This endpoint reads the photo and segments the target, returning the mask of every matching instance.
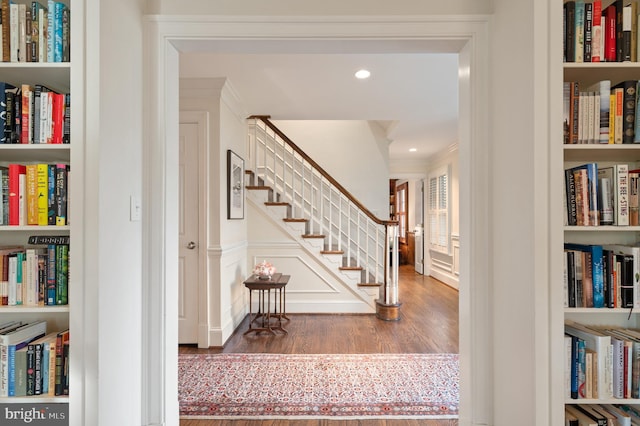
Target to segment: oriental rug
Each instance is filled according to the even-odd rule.
[[[377,418],[397,418],[450,419],[458,417],[459,394],[459,358],[457,354],[237,354],[180,354],[178,366],[178,387],[180,416],[185,419],[262,418],[330,418],[334,419]]]

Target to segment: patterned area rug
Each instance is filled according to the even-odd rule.
[[[352,354],[348,355],[322,354],[179,354],[179,401],[181,418],[205,419],[242,418],[359,418],[363,417],[384,418],[414,418],[447,419],[458,417],[459,394],[459,360],[457,354]]]

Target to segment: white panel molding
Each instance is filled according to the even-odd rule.
[[[222,89],[221,98],[222,101],[237,118],[239,120],[244,122],[249,113],[244,109],[242,100],[230,81],[227,79],[225,84]]]
[[[248,250],[269,249],[302,249],[302,246],[298,242],[294,241],[278,241],[274,240],[272,241],[248,242]]]
[[[319,290],[299,290],[287,291],[287,294],[311,292],[316,293],[340,293],[336,286],[328,280],[324,273],[315,266],[299,255],[285,254],[275,254],[266,253],[262,254],[253,254],[253,266],[262,261],[261,259],[269,258],[292,259],[300,263],[305,269],[313,274],[329,288],[321,291]],[[288,275],[290,274],[286,271],[276,271]]]
[[[459,277],[460,273],[459,269],[460,265],[460,240],[458,234],[451,234],[452,250],[452,256],[453,260],[452,265],[452,271],[455,276]]]

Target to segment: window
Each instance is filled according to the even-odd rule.
[[[398,231],[399,235],[398,239],[400,243],[405,244],[407,243],[407,220],[408,198],[408,184],[409,183],[405,182],[397,186],[396,195],[396,220],[398,220]]]
[[[449,188],[448,168],[446,167],[439,170],[429,177],[428,219],[430,248],[445,253],[449,253],[449,210],[448,206],[449,202],[448,197]]]

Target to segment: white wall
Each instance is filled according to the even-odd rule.
[[[205,250],[205,264],[200,266],[207,281],[207,293],[199,296],[207,300],[206,307],[206,342],[199,342],[200,346],[222,346],[246,314],[245,291],[242,282],[247,273],[246,247],[247,243],[247,220],[227,220],[227,150],[231,150],[246,160],[246,113],[242,110],[241,102],[229,82],[223,78],[214,79],[180,79],[180,111],[205,111],[208,118],[208,137],[204,154],[203,168],[200,172],[201,183],[205,186],[205,199],[199,204],[205,215],[205,228],[200,234],[205,236],[199,250]]]
[[[353,120],[349,121],[325,120],[309,121],[305,120],[272,120],[288,137],[342,185],[376,216],[382,219],[388,219],[388,169],[389,157],[388,148],[389,142],[382,128],[372,122]]]
[[[457,0],[448,1],[428,2],[420,0],[399,0],[391,2],[387,1],[353,0],[346,2],[342,0],[327,0],[320,3],[308,2],[302,2],[298,0],[274,0],[267,2],[259,0],[245,0],[241,2],[234,0],[218,0],[214,1],[200,0],[147,0],[147,13],[154,14],[168,14],[177,15],[186,14],[251,15],[287,15],[291,16],[302,15],[407,15],[419,14],[426,15],[481,14],[491,13],[491,1]]]
[[[88,297],[97,297],[96,312],[88,312],[89,318],[97,314],[98,328],[96,334],[90,330],[83,337],[88,347],[96,348],[99,362],[97,367],[99,380],[89,385],[97,387],[97,406],[85,406],[85,419],[73,423],[103,425],[130,424],[132,420],[141,418],[141,380],[128,380],[127,386],[122,386],[123,377],[141,377],[141,325],[142,223],[130,221],[130,196],[142,198],[142,86],[142,31],[141,24],[143,1],[115,0],[99,3],[99,9],[88,9],[91,18],[99,16],[99,22],[92,21],[87,24],[87,38],[93,42],[88,48],[86,102],[86,111],[88,118],[87,141],[78,140],[73,143],[86,143],[87,155],[85,159],[87,206],[85,217],[89,243],[85,257],[89,265],[96,266],[88,271],[84,284]],[[92,358],[73,360],[92,365]],[[76,300],[71,305],[84,302]],[[112,31],[117,24],[118,31]]]
[[[490,152],[491,168],[488,195],[490,202],[490,237],[493,327],[492,332],[497,341],[493,347],[494,407],[494,423],[502,425],[512,424],[523,418],[523,424],[540,425],[556,424],[546,417],[549,391],[548,380],[548,349],[549,317],[545,307],[549,305],[547,289],[549,282],[547,258],[548,249],[548,160],[542,152],[549,142],[549,88],[547,80],[549,73],[549,2],[535,0],[496,0],[491,33],[491,75],[490,138],[492,145]],[[556,6],[553,15],[561,14],[560,2],[554,2]]]

